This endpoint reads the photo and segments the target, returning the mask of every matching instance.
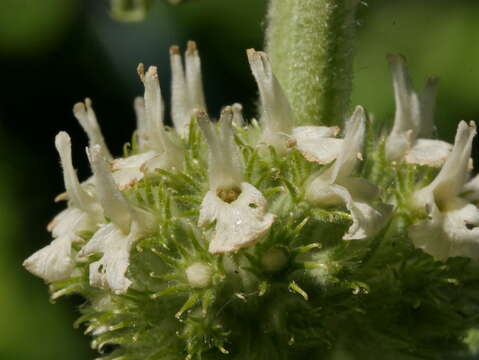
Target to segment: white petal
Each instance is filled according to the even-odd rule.
[[[96,221],[93,219],[86,213],[75,207],[71,207],[64,210],[54,217],[54,218],[48,225],[47,229],[52,232],[54,238],[68,235],[69,234],[76,234],[80,232],[87,231],[92,231],[96,229]]]
[[[415,246],[422,249],[429,254],[440,260],[445,260],[450,257],[459,256],[469,257],[475,259],[479,259],[479,209],[475,206],[459,199],[456,199],[453,204],[450,204],[451,209],[446,212],[441,212],[434,204],[431,208],[430,219],[422,221],[414,225],[409,228],[409,234]]]
[[[416,206],[420,207],[424,206],[424,202],[430,202],[434,199],[444,211],[447,206],[448,202],[452,200],[459,195],[462,191],[468,175],[469,164],[473,139],[476,133],[476,127],[474,122],[471,122],[469,126],[462,120],[459,124],[453,149],[444,165],[441,169],[439,173],[430,185],[419,191],[415,197],[416,201]]]
[[[101,259],[90,264],[89,273],[90,284],[95,287],[106,289],[110,289],[116,293],[125,293],[131,284],[131,280],[126,277],[126,273],[129,265],[129,258],[131,246],[138,238],[138,233],[133,225],[130,234],[125,235],[123,231],[113,223],[109,223],[98,230],[86,245],[84,246],[79,255],[84,256],[96,253],[102,253]]]
[[[201,69],[201,62],[195,42],[189,41],[187,45],[187,49],[185,53],[185,68],[184,70],[181,57],[178,46],[174,46],[170,48],[170,55],[172,78],[172,92],[171,109],[172,119],[176,129],[179,134],[184,137],[188,134],[189,126],[194,110],[206,111],[203,88]]]
[[[209,251],[215,254],[236,251],[240,249],[251,245],[258,241],[264,236],[271,226],[274,220],[274,215],[267,212],[267,202],[259,190],[250,184],[246,183],[241,183],[241,193],[238,198],[230,203],[227,203],[220,199],[214,191],[209,191],[203,200],[200,211],[199,222],[199,226],[205,226],[216,221],[215,229],[213,237],[209,245]]]
[[[259,88],[261,103],[264,113],[263,119],[264,123],[264,128],[263,141],[270,145],[280,148],[284,147],[284,135],[290,135],[292,131],[294,120],[292,109],[286,96],[278,81],[273,73],[270,61],[266,53],[249,49],[247,54],[251,69]]]
[[[394,161],[402,159],[410,149],[411,146],[415,143],[418,136],[429,137],[432,135],[434,128],[433,124],[435,105],[435,101],[437,90],[437,79],[433,78],[429,78],[422,94],[418,95],[413,88],[409,73],[407,68],[405,59],[401,56],[393,56],[388,56],[393,77],[393,82],[396,106],[396,111],[392,130],[386,141],[386,155],[389,160]]]
[[[393,78],[393,83],[396,107],[394,122],[392,130],[386,141],[386,155],[388,159],[392,161],[401,159],[409,149],[410,144],[414,143],[420,128],[420,119],[421,113],[419,97],[413,88],[409,73],[407,68],[405,59],[401,56],[392,55],[388,57]]]
[[[329,177],[330,184],[339,179],[349,177],[353,171],[356,165],[361,153],[365,135],[366,126],[365,111],[360,105],[355,110],[349,121],[346,123],[345,136],[340,153],[334,164],[322,175],[326,178]]]
[[[452,149],[452,145],[446,142],[438,140],[422,139],[418,139],[413,146],[407,153],[405,159],[406,163],[423,165],[440,168],[445,162],[449,154]]]
[[[185,61],[186,83],[188,91],[190,111],[190,115],[193,110],[196,109],[206,111],[206,107],[204,98],[202,78],[201,67],[201,62],[195,41],[188,41],[187,45],[187,49],[185,53]]]
[[[237,147],[234,140],[232,125],[233,114],[231,106],[228,106],[223,109],[219,122],[220,128],[218,132],[214,124],[208,118],[205,112],[197,112],[198,123],[207,141],[209,148],[209,176],[210,188],[216,191],[218,188],[223,189],[231,189],[239,186],[242,179],[242,166]]]
[[[442,226],[444,222],[444,216],[434,205],[434,211],[430,214],[431,218],[420,222],[409,227],[408,229],[408,233],[415,247],[421,249],[435,258],[441,260],[445,260],[449,256],[451,243],[448,241],[447,236],[443,230]]]
[[[111,160],[112,157],[106,145],[102,134],[94,111],[92,107],[92,103],[90,99],[86,98],[84,103],[78,103],[74,105],[73,110],[74,115],[77,119],[89,138],[89,146],[100,145],[103,151],[103,155],[107,160]]]
[[[337,158],[342,148],[343,139],[336,139],[335,136],[340,131],[338,127],[306,126],[301,126],[293,129],[293,137],[297,148],[304,156],[308,161],[317,162],[321,164],[326,164],[331,162]]]
[[[153,150],[148,152],[139,154],[127,157],[128,158],[120,158],[113,160],[112,165],[113,177],[118,186],[120,190],[124,190],[129,188],[133,186],[144,177],[145,173],[141,170],[146,163],[157,155]]]
[[[60,156],[63,172],[65,187],[67,191],[68,197],[72,204],[74,206],[89,214],[98,221],[101,216],[101,210],[94,199],[81,185],[72,164],[71,143],[69,135],[65,132],[59,132],[55,139],[55,145]]]
[[[344,240],[356,240],[363,239],[374,236],[381,230],[388,219],[392,211],[392,206],[385,204],[380,204],[377,209],[365,202],[354,200],[348,190],[342,186],[332,185],[331,190],[335,192],[344,202],[352,217],[353,222],[347,232],[343,237]]]
[[[178,46],[172,46],[170,49],[170,58],[171,74],[172,78],[171,83],[171,115],[175,128],[180,135],[185,135],[187,130],[189,121],[187,117],[188,111],[190,110],[189,106],[187,86],[181,57]]]
[[[103,157],[101,148],[97,145],[86,151],[94,174],[95,188],[97,197],[102,206],[104,211],[104,215],[113,221],[116,225],[122,229],[124,233],[128,233],[132,217],[132,209],[115,183],[109,165]]]
[[[71,247],[71,244],[77,237],[71,233],[59,237],[53,240],[50,244],[36,252],[23,262],[23,266],[31,273],[43,279],[47,282],[51,282],[64,280],[68,278],[72,272],[75,264]]]

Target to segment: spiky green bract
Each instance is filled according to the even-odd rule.
[[[391,219],[377,236],[366,240],[346,241],[341,239],[351,223],[351,216],[342,208],[329,209],[310,205],[305,199],[305,188],[311,176],[321,169],[320,165],[308,161],[294,148],[280,155],[274,149],[255,144],[260,131],[255,122],[248,128],[236,128],[236,138],[244,165],[244,179],[262,192],[276,218],[268,234],[254,245],[229,254],[213,255],[207,249],[213,226],[205,229],[197,227],[200,204],[209,189],[207,175],[207,146],[197,127],[196,121],[192,121],[185,147],[185,166],[183,171],[169,172],[162,170],[148,176],[123,193],[130,203],[153,214],[157,220],[156,232],[135,242],[127,275],[133,283],[125,294],[120,295],[90,286],[87,265],[99,258],[95,255],[77,264],[71,279],[51,284],[52,299],[71,294],[80,294],[86,299],[76,326],[83,325],[93,337],[92,346],[100,352],[102,360],[226,359],[245,360],[336,359],[348,356],[353,359],[442,359],[468,352],[464,342],[468,329],[479,326],[479,270],[466,258],[453,258],[441,263],[415,247],[407,236],[407,227],[426,215],[412,210],[408,205],[413,192],[431,181],[437,170],[411,165],[389,163],[384,160],[384,137],[377,137],[369,125],[362,166],[356,174],[376,183],[382,190],[382,200],[397,204]],[[193,283],[189,280],[187,268],[198,263],[209,277]],[[74,244],[79,250],[93,234],[84,233],[81,241]]]
[[[348,109],[352,83],[352,70],[356,21],[355,16],[358,0],[271,0],[268,15],[268,28],[266,34],[267,51],[271,58],[274,71],[289,99],[299,124],[342,124],[345,114]]]

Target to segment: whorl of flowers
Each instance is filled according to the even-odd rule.
[[[200,60],[195,44],[190,41],[183,60],[177,47],[171,47],[172,93],[171,101],[173,129],[164,125],[165,109],[156,67],[137,67],[145,94],[134,101],[137,125],[130,150],[122,157],[114,158],[105,144],[90,100],[74,105],[74,114],[89,137],[87,153],[93,176],[80,183],[72,163],[70,136],[60,131],[55,140],[63,171],[66,193],[57,197],[68,205],[48,226],[54,240],[28,258],[23,265],[50,285],[53,300],[68,294],[81,294],[85,299],[78,324],[84,323],[103,359],[303,359],[336,358],[340,352],[367,359],[372,348],[385,359],[420,358],[463,350],[462,339],[469,327],[478,325],[479,297],[476,291],[459,291],[463,283],[479,281],[470,259],[479,260],[479,210],[475,203],[479,197],[479,179],[468,181],[472,169],[470,160],[472,140],[476,133],[475,123],[460,122],[454,145],[432,139],[435,82],[430,80],[420,96],[413,89],[403,57],[390,56],[397,111],[391,132],[380,132],[364,108],[357,106],[342,128],[318,126],[313,118],[310,125],[296,126],[293,111],[265,53],[249,49],[246,54],[258,86],[262,112],[259,120],[244,121],[239,103],[224,108],[218,121],[208,119],[203,92]],[[448,327],[447,341],[431,328]]]

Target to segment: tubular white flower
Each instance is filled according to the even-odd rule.
[[[294,115],[288,100],[281,86],[273,73],[270,61],[266,53],[248,49],[247,54],[251,69],[258,85],[263,111],[263,130],[262,141],[269,145],[273,146],[278,150],[282,151],[287,147],[296,146],[299,151],[304,155],[307,160],[324,164],[332,161],[337,157],[343,140],[335,138],[340,129],[336,127],[308,126],[302,126],[294,128]]]
[[[242,181],[242,168],[233,136],[232,128],[233,110],[229,106],[223,110],[220,120],[220,134],[218,134],[214,126],[208,119],[206,113],[202,112],[197,113],[198,123],[208,143],[210,150],[210,160],[209,169],[210,189],[205,196],[202,202],[198,222],[199,226],[206,226],[216,221],[215,231],[209,246],[209,251],[215,254],[235,251],[255,243],[268,231],[274,220],[274,215],[267,212],[267,202],[259,190],[250,184]]]
[[[73,110],[74,115],[79,122],[83,129],[86,133],[89,139],[89,146],[100,145],[106,159],[111,160],[112,158],[111,154],[108,149],[106,145],[94,111],[92,107],[92,102],[90,98],[86,98],[84,103],[79,102],[74,105]]]
[[[74,268],[74,260],[76,255],[71,246],[73,242],[81,240],[76,233],[84,231],[94,231],[102,218],[102,212],[101,208],[91,195],[82,188],[72,164],[71,149],[71,145],[70,138],[66,132],[60,132],[55,139],[55,144],[60,157],[63,170],[64,181],[71,207],[63,211],[54,218],[48,226],[48,230],[52,232],[54,239],[50,244],[35,253],[27,259],[23,264],[27,270],[49,282],[57,281],[65,279],[69,277]]]
[[[373,207],[370,203],[378,198],[378,191],[376,187],[361,178],[352,177],[351,175],[361,155],[361,151],[365,134],[365,116],[364,109],[358,106],[346,126],[346,132],[341,151],[335,163],[312,181],[306,189],[306,198],[311,202],[318,205],[331,206],[345,205],[350,212],[354,222],[342,239],[349,240],[362,239],[375,235],[380,229],[389,216],[392,209],[389,205],[383,204]]]
[[[462,120],[458,127],[453,150],[438,175],[429,185],[415,193],[412,198],[412,205],[417,208],[426,210],[429,218],[414,225],[409,228],[409,234],[415,246],[421,249],[438,259],[443,260],[453,256],[464,256],[479,259],[479,209],[458,196],[463,192],[468,173],[472,143],[474,137],[476,133],[476,127],[474,121],[468,125]]]
[[[189,41],[187,44],[187,49],[185,53],[185,69],[183,66],[181,57],[178,46],[172,46],[170,49],[170,54],[172,81],[171,90],[172,94],[171,103],[171,113],[173,122],[178,133],[183,137],[187,135],[191,118],[195,110],[206,111],[202,80],[201,67],[201,62],[195,42]]]
[[[267,201],[258,189],[248,183],[244,182],[240,184],[240,192],[235,200],[228,202],[219,197],[216,191],[209,191],[206,195],[201,205],[198,226],[206,226],[216,221],[215,232],[213,237],[209,245],[209,251],[214,254],[236,251],[242,248],[252,245],[258,241],[266,234],[273,223],[274,219],[274,215],[267,212]]]
[[[263,113],[262,117],[264,130],[262,140],[269,145],[279,148],[283,148],[287,138],[291,135],[294,124],[294,115],[288,100],[277,79],[273,74],[270,61],[266,53],[252,49],[248,49],[247,54],[251,69],[258,85]]]
[[[170,137],[165,128],[163,123],[164,111],[164,106],[156,66],[150,66],[145,74],[143,63],[138,65],[137,71],[145,87],[144,101],[145,105],[146,124],[144,128],[148,135],[148,148],[159,153],[144,166],[150,170],[158,168],[166,169],[167,170],[180,167],[183,162],[183,151]]]
[[[435,99],[437,91],[437,79],[433,78],[428,79],[423,93],[419,95],[414,91],[405,60],[402,56],[391,55],[388,58],[393,76],[393,83],[396,106],[396,110],[393,127],[386,141],[386,155],[389,160],[396,161],[403,159],[408,163],[438,167],[444,163],[452,147],[449,143],[438,140],[422,139],[417,137],[432,137],[434,126],[433,121],[434,117]]]
[[[231,107],[227,106],[222,111],[219,123],[220,125],[220,134],[218,134],[214,125],[209,119],[206,113],[201,111],[197,112],[198,123],[206,139],[209,146],[209,166],[208,170],[209,174],[210,187],[212,190],[225,189],[223,190],[238,188],[242,180],[242,173],[243,169],[234,139],[232,126],[233,112]]]
[[[151,215],[132,207],[127,201],[114,182],[113,176],[99,146],[95,145],[87,151],[88,157],[94,174],[97,196],[104,210],[105,217],[109,218],[111,222],[101,227],[87,244],[80,250],[80,257],[95,253],[102,253],[103,255],[101,259],[90,264],[90,282],[92,286],[111,289],[117,293],[124,293],[132,282],[125,276],[129,265],[129,253],[132,245],[140,236],[149,231],[152,225]]]

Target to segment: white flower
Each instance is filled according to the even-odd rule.
[[[351,176],[357,162],[360,157],[365,133],[365,116],[363,107],[357,107],[351,118],[346,125],[346,132],[341,151],[334,164],[314,179],[308,186],[306,190],[306,199],[315,204],[325,206],[332,206],[345,205],[352,215],[353,223],[342,239],[349,240],[361,239],[375,235],[386,221],[391,211],[391,206],[384,204],[379,204],[376,208],[369,204],[378,198],[378,188],[361,178]]]
[[[72,242],[79,241],[80,239],[77,234],[84,231],[95,231],[97,224],[102,218],[102,212],[101,208],[92,196],[85,191],[80,184],[72,164],[70,136],[64,132],[60,132],[55,139],[55,144],[60,156],[64,177],[64,181],[70,203],[70,207],[63,211],[55,217],[49,225],[48,230],[52,232],[54,239],[50,244],[36,252],[24,261],[23,265],[32,273],[48,282],[63,280],[69,277],[74,268],[74,260],[76,255],[72,248]]]
[[[266,53],[248,49],[247,54],[251,69],[258,85],[263,113],[263,128],[262,141],[265,143],[274,147],[278,150],[282,151],[287,147],[296,146],[299,151],[302,152],[306,159],[310,161],[315,161],[324,164],[333,161],[338,155],[342,143],[342,139],[334,139],[340,129],[336,127],[331,128],[319,126],[302,126],[294,128],[294,115],[288,100],[281,86],[273,73],[270,61]]]
[[[479,259],[479,208],[458,196],[462,193],[467,178],[473,137],[476,133],[476,123],[472,122],[468,125],[462,120],[458,127],[453,149],[446,162],[434,180],[429,185],[415,193],[412,198],[413,206],[419,209],[425,209],[429,218],[409,227],[409,234],[415,246],[422,249],[429,254],[440,260],[445,260],[450,257],[457,256],[462,256]]]
[[[197,48],[196,43],[192,41],[188,41],[185,56],[185,66],[183,67],[182,61],[178,46],[171,46],[170,51],[172,81],[171,88],[171,113],[173,122],[178,133],[184,137],[188,134],[189,126],[191,118],[195,110],[206,111],[202,80],[201,67],[201,63]]]
[[[267,212],[267,202],[261,192],[252,185],[242,181],[242,167],[234,140],[231,126],[233,117],[233,110],[227,106],[222,113],[220,120],[220,134],[218,134],[215,127],[208,119],[206,113],[202,112],[197,114],[198,122],[208,143],[210,151],[209,173],[210,189],[205,196],[201,205],[198,225],[206,226],[216,221],[214,234],[209,246],[209,251],[215,254],[235,251],[253,244],[266,234],[274,220],[274,215]]]
[[[419,95],[414,91],[404,57],[391,55],[388,59],[392,70],[396,109],[393,128],[386,141],[386,157],[392,161],[404,160],[408,163],[438,167],[443,165],[453,145],[443,141],[427,139],[432,136],[434,127],[433,123],[435,102],[437,87],[437,79],[429,78],[423,93]]]
[[[132,244],[151,228],[152,224],[151,215],[132,207],[127,201],[119,190],[114,180],[108,164],[99,145],[95,145],[87,151],[88,156],[94,175],[96,194],[103,208],[105,217],[112,221],[102,226],[93,236],[80,252],[80,257],[96,253],[102,253],[101,259],[90,264],[89,269],[90,285],[104,288],[108,288],[117,293],[125,293],[132,282],[125,276],[129,265],[129,255]]]

